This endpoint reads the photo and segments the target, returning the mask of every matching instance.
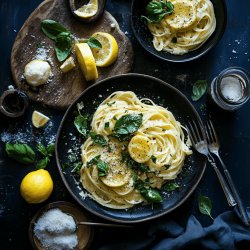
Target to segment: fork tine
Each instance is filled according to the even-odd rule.
[[[219,142],[217,135],[217,134],[213,125],[210,119],[209,118],[209,122],[211,129],[211,133],[212,133],[215,140],[215,142],[219,143],[217,142]]]
[[[199,141],[203,140],[203,137],[200,132],[195,122],[193,121],[194,126],[196,131],[197,136]]]
[[[188,122],[188,126],[186,126],[186,127],[190,139],[192,144],[195,145],[195,142],[194,139],[190,129],[190,123]],[[189,126],[189,127],[188,127]]]
[[[189,125],[189,130],[192,132],[190,134],[194,143],[192,144],[196,144],[198,141],[196,134],[192,125],[189,121],[188,123]]]
[[[209,143],[213,143],[211,142],[215,141],[212,131],[211,127],[208,121],[206,125],[207,130],[206,130],[208,137]]]
[[[210,145],[211,141],[210,135],[208,131],[209,131],[208,124],[206,124],[205,128],[205,132],[207,140]]]

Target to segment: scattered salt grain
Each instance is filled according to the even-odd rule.
[[[234,50],[232,50],[232,53],[238,53]]]
[[[71,249],[75,248],[78,243],[76,232],[75,234],[76,228],[76,224],[73,217],[63,212],[59,209],[50,209],[41,216],[36,223],[34,229],[34,234],[39,240],[43,246],[51,250],[67,249]]]

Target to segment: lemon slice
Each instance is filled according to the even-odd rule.
[[[50,118],[41,113],[37,111],[34,111],[32,115],[32,123],[34,127],[39,128],[44,126],[50,119]]]
[[[46,83],[48,80],[50,75],[51,69],[51,68],[48,62],[41,60],[31,60],[25,67],[24,72],[24,76],[26,80],[30,85],[35,87]]]
[[[118,45],[114,37],[108,33],[101,32],[97,32],[92,35],[92,37],[96,38],[102,45],[102,48],[100,49],[96,48],[92,48],[92,52],[96,62],[96,65],[99,67],[105,67],[111,65],[117,59],[118,55]]]
[[[98,9],[98,0],[90,0],[88,4],[86,4],[74,11],[75,15],[76,15],[80,17],[86,19],[84,18],[89,18],[93,16],[97,13]]]
[[[75,67],[77,65],[75,65],[73,57],[69,57],[60,67],[60,69],[61,69],[63,73],[65,73],[69,71]]]
[[[174,6],[174,10],[172,14],[165,17],[165,19],[167,23],[170,27],[173,30],[181,32],[187,31],[195,25],[197,21],[196,15],[197,13],[195,5],[192,0],[173,0],[175,1],[171,1]]]
[[[77,43],[76,45],[75,43],[75,48],[77,59],[87,81],[94,80],[95,80],[98,78],[98,74],[94,57],[93,56],[92,52],[88,44],[86,43]]]
[[[114,157],[110,157],[107,161],[109,167],[108,168],[108,172],[106,176],[102,177],[101,176],[101,180],[106,186],[113,187],[120,187],[128,183],[131,178],[131,171],[124,163],[119,160],[117,156],[112,156]]]
[[[152,145],[150,139],[149,140],[146,136],[140,135],[135,135],[131,140],[128,146],[128,150],[130,155],[132,159],[139,163],[143,163],[147,161],[151,158],[152,154]]]

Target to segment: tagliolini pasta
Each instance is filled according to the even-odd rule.
[[[83,165],[81,171],[81,181],[83,186],[92,196],[94,200],[106,207],[117,209],[123,209],[128,208],[145,201],[139,190],[135,187],[135,174],[137,179],[149,183],[150,188],[160,189],[166,181],[175,179],[182,168],[186,155],[190,155],[192,152],[189,148],[189,143],[185,137],[182,125],[176,120],[171,112],[164,108],[155,104],[151,99],[139,99],[134,92],[126,91],[119,91],[113,93],[100,104],[93,116],[91,124],[91,128],[95,135],[101,135],[107,143],[105,146],[98,145],[90,136],[84,143],[81,148]],[[144,166],[145,172],[143,168],[135,169],[131,168],[131,161],[136,163],[140,167]],[[107,167],[107,174],[103,175],[99,173],[101,167]],[[124,136],[130,131],[129,137],[119,141],[117,135]],[[124,160],[124,155],[128,155],[129,159]]]
[[[165,51],[177,55],[181,55],[197,49],[210,37],[215,30],[216,26],[216,20],[213,5],[210,0],[169,0],[174,6],[174,10],[172,14],[166,16],[162,19],[160,23],[149,23],[148,27],[153,36],[153,42],[154,48],[158,51]],[[161,0],[153,0],[156,1],[163,1]]]

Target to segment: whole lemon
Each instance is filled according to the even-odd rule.
[[[51,177],[48,171],[43,169],[38,169],[40,170],[33,171],[27,174],[23,179],[20,186],[20,191],[23,198],[29,203],[34,203],[32,204],[40,203],[44,201],[49,198],[53,190],[53,182]]]

